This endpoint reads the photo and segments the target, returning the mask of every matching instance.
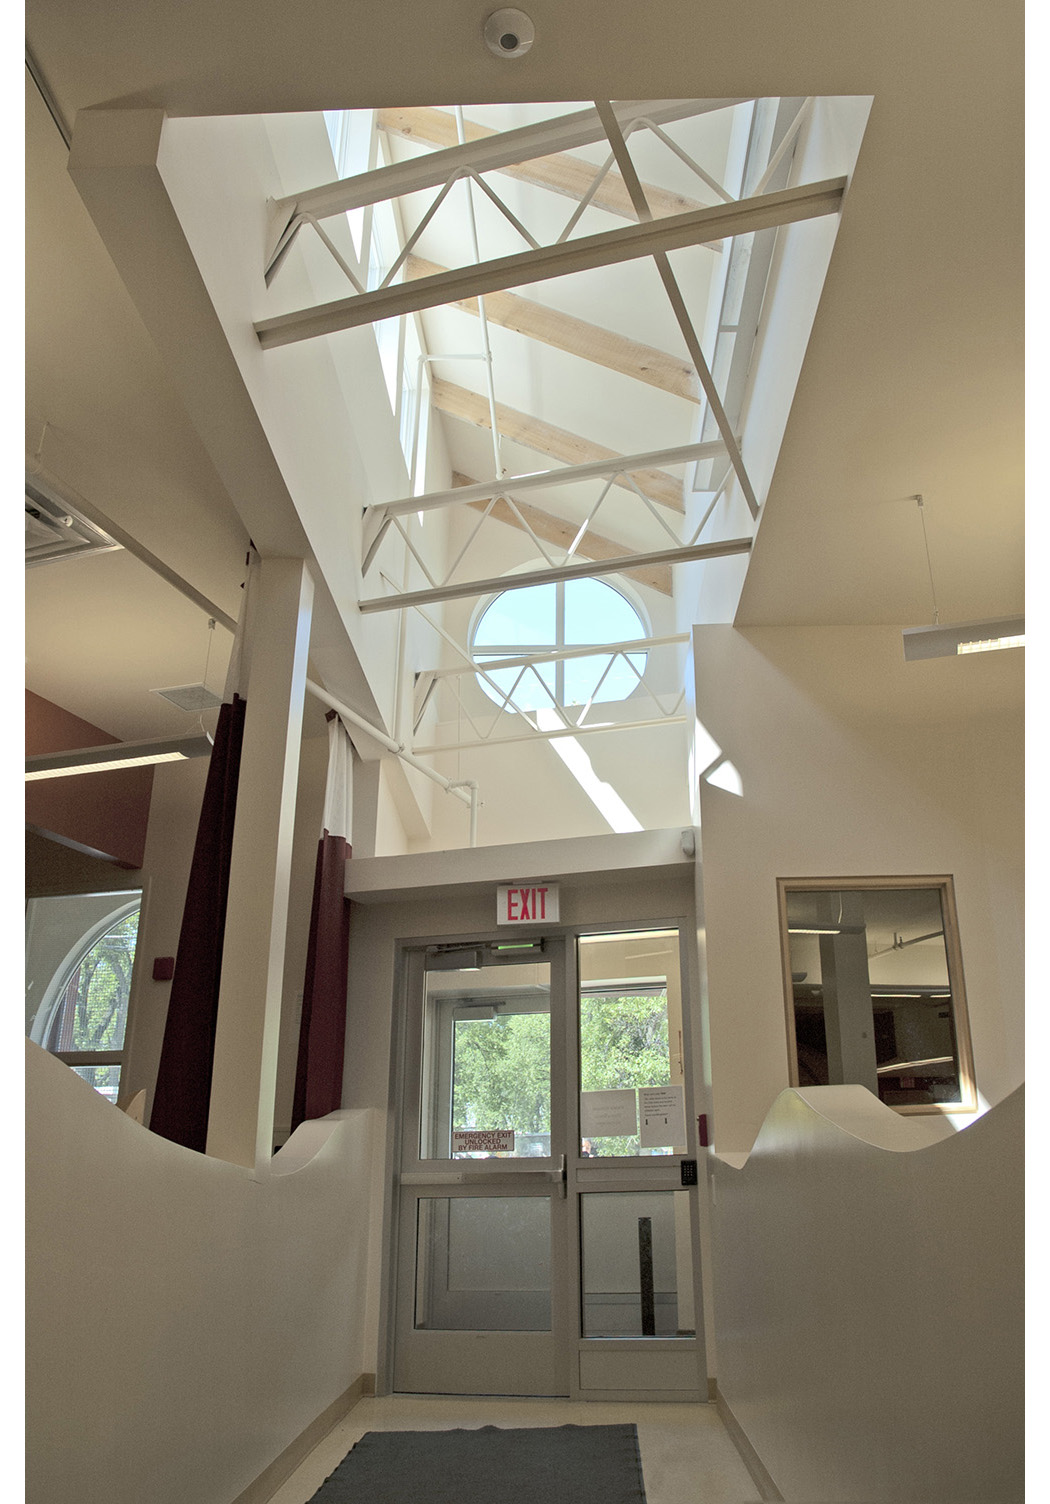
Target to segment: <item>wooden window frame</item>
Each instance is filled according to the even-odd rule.
[[[801,891],[920,889],[939,890],[960,1092],[959,1102],[900,1104],[885,1104],[893,1111],[903,1115],[951,1115],[977,1112],[978,1104],[958,920],[953,877],[942,875],[798,877],[777,879],[778,909],[790,1085],[798,1088],[800,1081],[796,1035],[795,1004],[788,927],[787,902],[789,893]]]

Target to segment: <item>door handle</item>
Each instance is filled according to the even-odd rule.
[[[494,1171],[412,1171],[400,1174],[400,1184],[407,1187],[489,1183],[494,1177]],[[539,1179],[560,1185],[560,1198],[565,1199],[567,1175],[566,1156],[561,1154],[558,1167],[549,1171],[518,1171],[507,1177],[517,1181],[532,1181]]]
[[[566,1155],[563,1153],[560,1157],[560,1163],[558,1169],[550,1172],[550,1179],[559,1185],[559,1199],[565,1199],[567,1195],[567,1170]]]
[[[409,1172],[400,1175],[400,1185],[407,1186],[449,1185],[464,1183],[465,1176],[461,1173],[439,1172]]]

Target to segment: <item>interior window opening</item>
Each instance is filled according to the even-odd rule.
[[[794,1085],[852,1084],[864,1086],[888,1106],[900,1112],[973,1111],[976,1101],[952,880],[903,878],[852,882],[781,881],[782,939]]]

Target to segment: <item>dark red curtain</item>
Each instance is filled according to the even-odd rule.
[[[293,1131],[305,1120],[319,1118],[341,1107],[346,1014],[349,937],[349,903],[344,894],[346,862],[352,851],[345,838],[324,831],[318,845],[291,1126]]]
[[[180,935],[150,1126],[154,1132],[189,1148],[205,1153],[228,887],[246,702],[237,696],[221,707],[203,800]]]

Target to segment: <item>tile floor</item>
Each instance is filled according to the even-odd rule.
[[[647,1504],[756,1504],[761,1499],[713,1404],[681,1404],[576,1403],[566,1400],[390,1396],[363,1399],[305,1460],[292,1478],[274,1495],[271,1504],[306,1504],[354,1443],[367,1431],[471,1428],[490,1424],[511,1427],[635,1423],[638,1428]]]

